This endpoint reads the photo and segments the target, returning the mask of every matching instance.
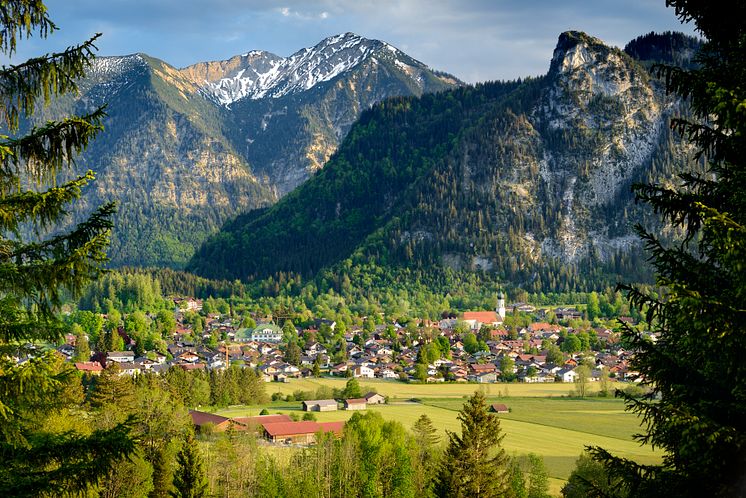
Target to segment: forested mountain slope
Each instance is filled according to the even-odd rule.
[[[269,209],[250,212],[230,222],[201,248],[188,267],[209,277],[253,279],[284,272],[312,276],[324,268],[360,275],[354,268],[382,266],[416,268],[425,272],[446,268],[479,271],[531,289],[581,289],[646,276],[631,224],[644,219],[644,213],[633,203],[629,188],[632,182],[671,178],[687,158],[668,127],[669,119],[683,110],[651,77],[645,66],[629,55],[581,32],[562,33],[545,77],[514,82],[494,82],[416,98],[390,99],[363,113],[331,160],[317,175]]]

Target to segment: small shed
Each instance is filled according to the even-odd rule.
[[[339,408],[336,400],[332,399],[328,399],[326,400],[313,400],[303,401],[302,404],[303,411],[319,411],[317,412],[335,411]]]
[[[195,427],[198,431],[203,431],[206,426],[212,426],[212,430],[218,432],[222,432],[232,427],[237,430],[245,430],[246,426],[239,422],[229,418],[214,414],[195,410],[188,410]]]
[[[367,407],[367,400],[364,398],[358,398],[354,399],[345,399],[343,402],[345,410],[365,410]]]
[[[490,408],[490,411],[496,413],[509,413],[510,411],[508,406],[504,404],[499,404],[495,403],[497,404],[492,404]]]

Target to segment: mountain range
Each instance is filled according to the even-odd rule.
[[[327,38],[286,58],[262,51],[252,51],[225,61],[204,62],[180,69],[144,54],[95,58],[75,96],[65,96],[35,115],[31,125],[74,113],[85,113],[106,104],[105,127],[69,174],[92,168],[98,176],[70,216],[73,223],[95,206],[113,199],[118,205],[110,252],[112,265],[183,267],[203,241],[236,215],[258,207],[268,206],[318,171],[334,152],[362,111],[391,96],[416,95],[453,88],[462,84],[457,78],[431,69],[388,44],[349,33]]]
[[[671,118],[688,112],[685,104],[667,94],[648,69],[655,61],[688,64],[699,43],[696,39],[673,33],[647,35],[632,41],[623,51],[581,32],[561,33],[545,76],[510,82],[493,82],[414,97],[390,98],[363,112],[323,169],[273,206],[248,212],[229,222],[203,245],[187,267],[206,277],[253,279],[288,274],[312,276],[326,270],[331,279],[370,287],[370,276],[382,268],[399,268],[435,273],[442,271],[467,271],[492,275],[533,292],[592,289],[618,282],[649,278],[633,223],[656,224],[653,214],[635,204],[629,187],[636,182],[672,182],[679,171],[691,167],[689,153],[670,129]]]

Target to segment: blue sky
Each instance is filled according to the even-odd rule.
[[[366,37],[387,41],[434,68],[452,73],[467,82],[521,77],[546,73],[558,33],[571,29],[584,31],[613,45],[622,46],[635,36],[652,31],[678,30],[693,34],[691,26],[682,26],[663,0],[398,0],[285,0],[281,1],[237,0],[47,0],[50,16],[60,29],[44,42],[31,39],[20,44],[18,58],[24,58],[79,42],[96,32],[104,34],[98,45],[100,55],[118,55],[143,52],[180,67],[201,61],[223,59],[255,49],[267,50],[285,57],[330,35],[351,31]]]

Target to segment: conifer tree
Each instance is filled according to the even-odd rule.
[[[50,122],[21,133],[37,109],[53,98],[76,90],[76,82],[92,62],[95,36],[88,41],[59,52],[0,67],[0,119],[6,135],[0,135],[0,349],[0,444],[0,496],[62,495],[83,492],[109,470],[116,460],[131,453],[133,449],[128,426],[121,425],[89,435],[40,433],[33,418],[58,409],[58,392],[69,372],[53,372],[49,354],[17,366],[6,353],[26,342],[57,341],[64,330],[64,324],[54,316],[64,293],[78,294],[98,273],[105,262],[113,209],[111,204],[100,207],[86,220],[66,232],[59,232],[57,224],[66,213],[66,205],[81,196],[81,189],[95,177],[91,172],[49,188],[101,128],[103,110]],[[33,36],[46,37],[56,29],[42,0],[6,0],[0,6],[0,51],[10,60],[20,40]]]
[[[634,496],[745,496],[746,488],[746,341],[746,184],[746,56],[746,3],[717,0],[666,0],[682,22],[693,22],[706,41],[695,59],[698,66],[690,70],[671,67],[658,68],[669,90],[687,99],[698,121],[677,120],[673,123],[680,133],[697,147],[700,157],[709,161],[706,174],[683,174],[679,186],[643,185],[636,187],[637,198],[651,205],[664,221],[683,232],[682,240],[671,243],[639,226],[638,230],[646,244],[657,275],[657,283],[668,290],[662,297],[649,295],[636,288],[628,288],[630,302],[638,308],[648,307],[647,319],[659,336],[655,343],[628,327],[623,338],[636,349],[633,368],[639,371],[643,384],[652,387],[650,394],[640,397],[625,395],[628,408],[641,415],[646,430],[638,439],[664,451],[662,464],[647,467],[612,455],[600,448],[593,449],[594,457],[605,464],[610,477],[623,480],[622,492]]]
[[[488,498],[505,496],[508,491],[508,459],[501,444],[503,438],[498,417],[488,412],[484,395],[477,390],[474,395],[465,403],[458,416],[461,426],[461,435],[448,431],[449,443],[436,478],[435,493],[438,497],[473,498]]]
[[[203,459],[193,435],[190,432],[185,439],[182,448],[177,455],[177,467],[174,473],[173,483],[175,490],[171,492],[171,496],[175,498],[201,498],[207,495],[207,479]]]

